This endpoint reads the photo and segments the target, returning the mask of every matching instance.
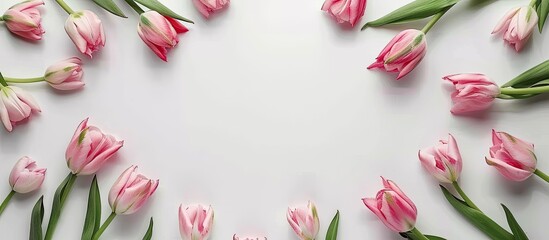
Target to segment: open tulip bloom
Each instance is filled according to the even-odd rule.
[[[492,34],[503,33],[503,39],[508,43],[513,46],[517,52],[521,50],[524,46],[532,34],[536,25],[538,22],[538,16],[536,10],[536,0],[533,0],[531,5],[522,7],[515,8],[509,11],[500,21],[493,30]]]
[[[32,113],[36,112],[40,112],[41,110],[37,103],[32,96],[23,90],[17,87],[9,86],[2,74],[0,72],[0,118],[4,126],[7,131],[11,132],[16,124],[22,121],[26,120],[30,117]]]
[[[3,201],[0,205],[0,216],[7,206],[7,205],[15,193],[19,193],[22,194],[31,192],[36,190],[40,188],[45,178],[46,170],[45,168],[39,168],[34,160],[26,156],[25,156],[17,161],[11,172],[9,176],[9,183],[12,189],[8,195]]]
[[[212,12],[222,9],[228,6],[230,2],[230,0],[192,0],[194,5],[197,9],[204,17],[208,18]]]
[[[325,0],[325,1],[321,9],[329,14],[339,23],[344,23],[346,22],[353,26],[359,21],[364,14],[366,6],[367,0]]]
[[[45,3],[41,0],[29,0],[17,4],[9,8],[0,18],[0,22],[3,21],[10,32],[23,38],[30,40],[41,40],[44,33],[41,24],[41,15],[37,7]]]
[[[316,207],[313,203],[309,201],[307,207],[299,208],[292,209],[288,208],[287,215],[287,219],[290,225],[299,238],[301,240],[315,240],[320,228],[320,223]]]
[[[214,212],[211,206],[206,207],[206,206],[199,204],[187,206],[183,206],[182,203],[179,208],[179,228],[182,240],[206,240],[208,239],[212,229],[214,221]]]

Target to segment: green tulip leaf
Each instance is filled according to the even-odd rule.
[[[430,240],[446,240],[445,238],[437,236],[431,235],[425,235],[425,237],[426,237]]]
[[[84,226],[81,239],[84,240],[92,240],[93,235],[96,233],[100,226],[101,222],[101,206],[100,193],[97,181],[97,177],[95,175],[90,186],[89,194],[88,199],[88,203]]]
[[[31,217],[30,229],[29,240],[42,240],[42,223],[44,215],[43,196],[41,196],[34,206],[32,210]]]
[[[539,32],[541,33],[543,29],[545,22],[549,13],[549,0],[538,0],[537,4],[537,8],[538,18],[539,16],[538,24]]]
[[[503,204],[501,204],[505,212],[509,227],[510,227],[513,234],[515,240],[529,240],[525,233],[518,223],[509,209]]]
[[[115,15],[123,18],[127,18],[120,8],[111,0],[93,0],[97,5],[109,12]]]
[[[133,0],[136,2],[152,10],[156,11],[165,16],[167,16],[184,21],[190,23],[194,23],[192,20],[185,18],[174,12],[164,5],[157,0]]]
[[[154,223],[153,222],[153,218],[151,217],[150,219],[148,228],[146,234],[144,235],[143,240],[150,240],[152,238],[153,230]]]
[[[326,236],[326,240],[336,240],[337,238],[339,223],[339,218],[340,214],[338,209],[329,226]]]
[[[46,234],[45,239],[51,239],[54,233],[65,202],[72,188],[77,177],[75,174],[69,173],[68,175],[62,182],[58,187],[54,195],[52,207],[48,223],[48,226],[46,230]]]
[[[531,68],[508,82],[501,86],[503,88],[507,87],[520,88],[526,88],[531,87],[541,82],[545,81],[549,79],[549,59],[540,64]]]

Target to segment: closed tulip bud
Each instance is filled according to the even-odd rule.
[[[459,114],[483,110],[489,108],[492,104],[494,100],[500,93],[500,88],[494,82],[484,75],[480,74],[457,74],[444,77],[443,79],[451,82],[455,88],[455,92],[452,93],[451,97],[454,104],[451,110],[452,114]]]
[[[417,216],[417,210],[415,205],[394,182],[382,178],[384,188],[378,192],[375,198],[364,198],[363,202],[387,227],[396,232],[408,232],[414,228]]]
[[[113,213],[118,214],[127,215],[135,213],[143,206],[156,190],[160,180],[152,180],[141,174],[137,173],[137,166],[132,166],[124,171],[118,179],[113,185],[109,193],[108,199]]]
[[[45,3],[41,0],[32,0],[28,1],[25,1],[15,5],[8,9],[1,18],[4,20],[9,31],[17,35],[26,39],[33,40],[38,40],[42,39],[44,32],[41,25],[41,16],[39,11],[36,7]]]
[[[23,90],[17,87],[11,86],[0,86],[0,117],[4,126],[8,131],[12,131],[15,124],[29,118],[32,112],[41,112],[40,108],[37,103],[32,96]]]
[[[94,13],[88,10],[84,10],[70,14],[65,23],[65,29],[67,33],[73,42],[80,52],[89,56],[92,57],[92,53],[99,50],[104,46],[106,41],[102,23],[98,16]]]
[[[457,181],[460,175],[462,168],[462,160],[457,143],[453,136],[450,133],[447,140],[440,140],[436,145],[419,151],[419,158],[424,168],[439,181],[445,183],[452,183]]]
[[[208,239],[213,226],[214,220],[214,212],[211,206],[207,207],[199,204],[185,207],[182,205],[180,205],[179,210],[179,228],[182,240],[206,240]]]
[[[538,22],[538,16],[536,10],[530,6],[523,6],[525,7],[515,8],[508,12],[500,21],[493,30],[492,34],[503,32],[503,40],[512,45],[513,45],[516,51],[520,51],[524,46],[532,34],[535,27]]]
[[[176,46],[179,41],[178,34],[187,32],[188,30],[186,27],[176,20],[170,17],[166,17],[155,11],[148,11],[141,14],[137,30],[140,37],[151,50],[160,58],[164,61],[167,61],[167,54],[168,50]]]
[[[318,213],[316,207],[310,200],[306,208],[297,208],[293,210],[289,208],[287,214],[287,219],[291,227],[301,240],[314,240],[319,232],[320,225]]]
[[[327,12],[332,16],[340,23],[348,22],[352,27],[356,24],[364,14],[366,6],[367,0],[325,0],[325,1],[322,7],[322,10]]]
[[[260,237],[255,237],[249,238],[251,237],[244,238],[238,237],[235,233],[233,236],[233,240],[267,240],[267,238],[266,237],[258,238]]]
[[[15,192],[20,193],[27,193],[38,189],[42,184],[45,178],[46,170],[45,168],[38,168],[36,162],[29,157],[25,156],[18,160],[11,172],[9,177],[9,181],[10,185]]]
[[[207,18],[215,11],[219,10],[229,5],[230,1],[231,0],[193,0],[193,2],[195,6],[202,15]]]
[[[399,79],[403,77],[413,70],[425,56],[427,49],[426,35],[421,31],[413,29],[409,29],[403,31],[393,38],[377,57],[375,62],[368,67],[368,69],[377,68],[382,68],[388,72],[399,72],[397,79]]]
[[[90,175],[96,173],[106,162],[114,154],[123,146],[123,141],[118,141],[111,135],[103,133],[100,129],[94,126],[88,126],[88,119],[84,119],[77,128],[66,150],[66,158],[67,164],[72,173],[78,175]]]
[[[82,67],[82,60],[76,57],[73,57],[57,63],[47,68],[44,78],[49,84],[52,87],[59,90],[73,90],[81,88],[85,85],[81,80],[83,74]]]
[[[536,170],[537,160],[534,150],[534,145],[528,142],[522,140],[504,132],[497,132],[493,129],[492,134],[492,139],[493,145],[490,149],[490,158],[486,157],[487,164],[494,167],[506,178],[513,181],[523,181],[530,177],[534,172]]]

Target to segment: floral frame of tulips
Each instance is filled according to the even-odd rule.
[[[54,238],[57,224],[63,213],[63,207],[70,198],[71,189],[79,176],[94,175],[89,190],[87,207],[81,240],[98,240],[118,215],[130,215],[140,210],[154,194],[160,182],[138,172],[138,167],[132,164],[113,184],[107,198],[100,196],[99,182],[95,174],[123,147],[124,142],[92,125],[86,119],[78,125],[65,151],[68,174],[53,194],[52,206],[46,209],[43,203],[44,196],[40,197],[30,212],[29,240],[50,240]],[[501,240],[521,240],[528,239],[518,220],[505,205],[501,204],[507,219],[507,225],[495,222],[480,209],[459,185],[463,162],[456,139],[450,133],[447,138],[418,152],[419,163],[440,183],[441,192],[453,208],[490,239]],[[463,1],[455,0],[414,0],[376,20],[365,23],[361,30],[423,19],[429,19],[422,29],[407,29],[396,35],[367,68],[399,73],[396,79],[404,79],[427,56],[427,34],[447,12]],[[453,103],[451,112],[456,115],[464,115],[488,109],[497,100],[521,100],[549,92],[549,59],[529,69],[500,86],[487,76],[479,73],[466,73],[443,76],[444,81],[452,83],[455,89],[451,96]],[[0,73],[0,119],[8,132],[41,110],[36,100],[19,86],[44,82],[57,91],[75,91],[83,88],[83,61],[78,57],[71,57],[49,66],[41,77],[26,78],[12,77],[6,72]],[[157,0],[123,0],[138,14],[137,29],[138,35],[157,57],[166,62],[169,50],[177,46],[180,34],[190,31],[182,22],[192,25],[193,21],[174,12]],[[389,229],[408,239],[439,240],[445,238],[422,233],[416,226],[418,210],[413,202],[395,182],[382,177],[382,188],[374,197],[362,199],[363,203]],[[510,181],[522,182],[534,175],[549,183],[549,176],[538,168],[533,144],[507,133],[493,130],[492,143],[485,161]],[[519,53],[537,31],[542,33],[549,11],[549,0],[532,0],[507,12],[495,27],[492,34],[501,34],[505,42]],[[77,50],[90,58],[105,46],[106,36],[103,24],[96,14],[89,10],[75,10],[63,0],[54,0],[68,15],[64,28]],[[42,40],[44,33],[41,23],[42,0],[27,0],[10,7],[0,17],[0,21],[14,36],[32,41]],[[47,171],[27,155],[16,162],[8,177],[11,190],[0,205],[0,215],[6,209],[15,194],[24,194],[37,190],[42,185]],[[212,206],[201,204],[181,204],[178,212],[180,237],[185,240],[208,239],[214,226],[214,211]],[[315,240],[320,230],[320,218],[315,204],[310,200],[306,205],[288,209],[286,216],[289,225],[300,240]],[[320,8],[338,22],[353,27],[359,23],[366,10],[367,0],[326,0]],[[216,12],[229,6],[229,0],[192,0],[197,11],[207,18]],[[92,0],[101,8],[121,18],[129,18],[113,0]],[[338,210],[327,229],[326,240],[337,239],[340,215]],[[143,230],[143,239],[152,239],[154,224],[151,216],[148,228]],[[106,218],[100,214],[106,198],[112,213]],[[243,237],[235,234],[233,240],[267,239],[266,236]],[[46,210],[51,212],[46,222],[44,216]]]

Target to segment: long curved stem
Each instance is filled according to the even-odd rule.
[[[534,94],[538,94],[542,93],[549,92],[549,86],[541,86],[541,87],[521,88],[502,88],[500,89],[500,93],[506,95],[521,95]]]
[[[116,213],[112,212],[106,220],[101,226],[98,230],[94,235],[92,239],[93,240],[98,240],[103,233],[110,224],[114,219],[116,217]]]
[[[13,189],[6,197],[3,201],[0,206],[0,215],[1,215],[7,206],[9,202],[15,193],[16,193]]]
[[[138,5],[133,1],[135,0],[125,0],[126,3],[134,10],[140,15],[140,14],[144,13],[144,10]]]
[[[417,239],[422,240],[429,240],[429,238],[428,238],[419,231],[418,229],[414,227],[412,230],[409,231],[414,234],[417,238]]]
[[[538,169],[537,168],[534,172],[534,174],[535,174],[539,177],[545,181],[549,183],[549,175],[546,174]]]
[[[447,9],[434,15],[432,19],[427,23],[421,31],[425,34],[427,34],[427,33],[440,19],[449,9]]]
[[[32,83],[45,81],[45,77],[43,76],[39,77],[33,78],[14,78],[4,77],[5,81],[9,83]]]
[[[57,3],[69,14],[75,13],[74,12],[74,10],[63,1],[65,0],[56,0]]]
[[[458,193],[465,202],[466,202],[468,206],[477,210],[481,212],[482,212],[472,201],[465,193],[461,188],[457,182],[458,181],[454,181],[452,184]]]

